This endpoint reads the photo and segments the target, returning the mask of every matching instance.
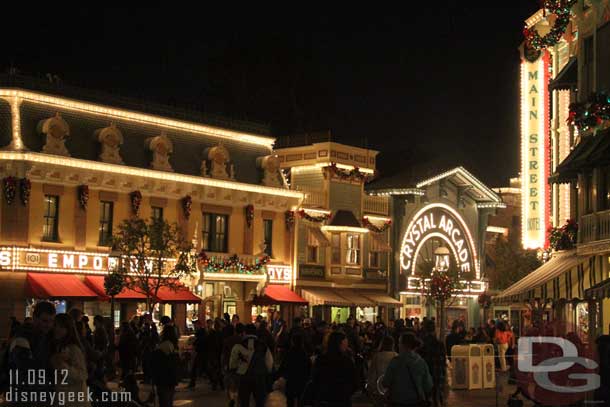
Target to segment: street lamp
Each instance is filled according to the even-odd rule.
[[[450,252],[448,248],[441,246],[436,249],[434,253],[435,257],[435,270],[444,272],[448,270],[450,263]]]

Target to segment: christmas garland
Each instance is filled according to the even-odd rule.
[[[362,220],[363,226],[367,228],[371,231],[377,233],[382,233],[389,229],[392,223],[391,219],[388,220],[384,222],[383,226],[379,227],[369,221],[368,217],[363,217]]]
[[[137,190],[130,193],[130,197],[132,213],[136,216],[138,216],[142,200],[142,196],[141,191]]]
[[[331,165],[324,168],[336,177],[342,180],[350,180],[362,181],[366,179],[367,175],[360,171],[358,167],[355,167],[351,170],[345,170],[338,168],[336,163],[331,163]]]
[[[247,226],[249,228],[251,227],[254,220],[254,206],[251,204],[250,204],[245,207],[245,214]]]
[[[289,210],[285,212],[285,225],[287,230],[290,231],[293,229],[295,222],[295,212]]]
[[[263,267],[270,261],[270,257],[267,255],[255,260],[254,264],[243,263],[237,254],[232,255],[228,259],[217,261],[212,258],[208,257],[203,249],[198,256],[198,261],[202,268],[209,272],[222,273],[229,272],[228,269],[234,269],[237,273],[246,274],[260,274]]]
[[[30,180],[26,178],[22,178],[20,181],[20,198],[23,205],[26,206],[28,205],[31,193],[31,184]]]
[[[8,205],[11,205],[15,198],[16,194],[16,183],[17,183],[15,178],[11,176],[10,176],[3,178],[3,190],[6,201]]]
[[[560,250],[569,250],[575,247],[577,238],[578,229],[578,225],[576,221],[572,219],[566,220],[566,224],[561,227],[550,227],[547,232],[549,240],[550,248],[555,251]]]
[[[588,102],[580,103],[571,103],[569,109],[569,115],[567,120],[568,124],[576,126],[581,133],[591,128],[596,129],[602,125],[606,121],[610,120],[610,97],[606,92],[593,93]]]
[[[77,190],[78,194],[78,199],[80,207],[84,210],[88,209],[87,208],[89,197],[89,189],[87,185],[80,185]]]
[[[451,278],[445,273],[434,272],[431,278],[429,285],[429,292],[431,297],[437,301],[445,301],[451,298],[453,289],[452,285],[453,285]]]
[[[536,29],[530,28],[525,28],[523,32],[527,45],[536,50],[542,50],[546,48],[554,46],[558,43],[565,32],[570,20],[570,12],[571,8],[576,2],[576,0],[545,0],[543,7],[548,10],[550,14],[555,14],[556,18],[552,28],[544,37],[540,36]]]
[[[303,218],[308,221],[316,223],[320,223],[325,221],[329,219],[331,215],[330,213],[326,214],[323,214],[319,216],[312,216],[308,214],[305,210],[301,209],[298,213],[301,218]]]
[[[192,198],[190,195],[186,195],[186,196],[182,198],[181,202],[184,215],[187,220],[189,219],[191,214],[192,208]]]

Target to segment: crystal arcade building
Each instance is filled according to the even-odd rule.
[[[183,329],[196,314],[206,318],[237,313],[246,321],[252,312],[252,300],[263,284],[273,283],[288,286],[292,281],[293,240],[284,220],[285,213],[297,207],[302,199],[302,193],[288,190],[272,150],[274,139],[259,134],[261,129],[247,123],[225,123],[210,125],[172,109],[158,110],[148,103],[135,108],[125,101],[88,95],[86,91],[69,94],[65,88],[36,91],[42,84],[29,84],[29,91],[23,83],[18,87],[0,87],[0,176],[2,180],[2,197],[0,204],[0,336],[6,335],[9,315],[21,320],[30,314],[32,304],[41,298],[56,301],[60,313],[75,305],[90,315],[111,315],[103,289],[103,276],[111,266],[110,243],[113,231],[122,220],[135,216],[143,218],[162,217],[171,223],[176,222],[183,233],[194,240],[197,250],[205,250],[213,265],[237,254],[241,264],[253,265],[266,253],[272,258],[269,264],[255,272],[246,272],[240,267],[204,268],[183,283],[185,287],[180,291],[162,290],[158,293],[155,317],[171,314]],[[116,321],[123,320],[143,311],[144,295],[126,290],[117,297]]]
[[[454,267],[459,271],[464,288],[447,307],[448,328],[455,319],[461,319],[469,326],[477,326],[480,316],[477,298],[486,289],[484,263],[485,234],[487,227],[488,217],[504,206],[499,196],[461,166],[432,176],[426,171],[418,172],[417,168],[371,183],[367,187],[368,195],[389,196],[392,216],[394,221],[391,240],[393,251],[391,281],[394,291],[400,298],[403,305],[400,318],[436,316],[435,308],[425,301],[422,291],[421,275],[440,264],[445,268]]]

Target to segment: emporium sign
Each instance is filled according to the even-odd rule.
[[[460,214],[448,205],[440,203],[434,203],[424,207],[413,216],[407,228],[403,238],[400,255],[401,270],[412,275],[416,274],[418,260],[423,259],[419,255],[420,250],[429,239],[442,240],[452,253],[454,261],[461,273],[475,272],[476,278],[480,278],[479,268],[474,241],[466,224]]]
[[[5,248],[0,248],[0,269],[17,271],[21,270],[28,271],[48,271],[71,272],[82,272],[96,274],[106,274],[108,270],[116,267],[118,259],[110,256],[106,253],[100,253],[69,251],[61,251],[42,249],[14,248]],[[153,260],[148,260],[148,266],[152,267]],[[169,263],[174,260],[168,260]]]
[[[549,53],[544,51],[543,56],[532,62],[524,59],[521,65],[521,153],[522,159],[521,166],[522,202],[522,239],[525,249],[538,249],[546,246],[546,232],[549,223],[550,201],[550,195],[547,185],[550,163],[549,120],[548,77]]]

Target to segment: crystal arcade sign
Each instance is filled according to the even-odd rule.
[[[416,275],[417,266],[420,250],[428,240],[434,238],[442,241],[450,250],[456,265],[461,273],[474,273],[476,279],[480,279],[480,271],[474,241],[466,224],[460,214],[448,205],[440,203],[434,203],[424,207],[414,215],[405,232],[402,243],[400,255],[401,272],[412,275]]]

